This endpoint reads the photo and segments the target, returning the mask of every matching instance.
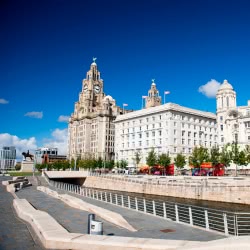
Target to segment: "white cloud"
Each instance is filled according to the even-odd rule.
[[[4,99],[0,99],[0,104],[8,104],[10,102]]]
[[[60,115],[58,119],[59,122],[68,122],[70,117],[68,116]]]
[[[216,81],[215,79],[211,79],[211,80],[206,83],[206,84],[199,87],[198,91],[209,98],[213,98],[216,97],[216,94],[220,86],[220,82]]]
[[[23,116],[28,116],[29,117],[41,119],[43,116],[43,112],[38,112],[32,111],[34,112],[28,112]]]
[[[55,129],[52,133],[52,137],[50,138],[45,138],[43,142],[44,143],[44,147],[54,147],[58,148],[58,154],[63,155],[67,155],[68,147],[68,130],[67,128],[65,129]]]
[[[7,133],[2,133],[4,134],[0,134],[0,144],[1,148],[4,146],[15,146],[16,148],[16,154],[17,160],[22,160],[22,152],[27,152],[27,150],[30,150],[31,154],[36,149],[37,149],[36,141],[35,137],[33,137],[26,139],[21,139],[15,135],[11,135]]]

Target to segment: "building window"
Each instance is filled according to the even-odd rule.
[[[220,125],[220,130],[223,131],[223,125]]]

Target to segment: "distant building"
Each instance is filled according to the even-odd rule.
[[[236,93],[233,88],[231,84],[225,79],[223,83],[220,87],[217,93],[216,98],[217,110],[218,142],[220,146],[222,146],[228,143],[236,142],[244,148],[245,146],[250,144],[250,99],[246,106],[237,106],[236,101]]]
[[[157,154],[168,153],[173,159],[179,152],[187,156],[191,154],[194,147],[200,145],[209,148],[217,144],[217,136],[216,115],[212,113],[193,109],[185,107],[172,103],[161,105],[161,100],[160,98],[154,82],[153,82],[147,98],[146,99],[146,108],[126,114],[117,117],[115,121],[115,157],[116,161],[127,160],[130,165],[135,165],[135,156],[137,151],[141,156],[141,164],[146,164],[146,157],[153,147]]]
[[[67,158],[67,156],[65,155],[58,155],[58,148],[52,148],[42,147],[44,148],[40,148],[36,150],[35,151],[35,162],[39,164],[48,163],[58,161],[66,160]]]
[[[16,148],[13,146],[5,146],[0,149],[0,171],[5,170],[15,170],[16,160]]]
[[[82,90],[79,94],[79,100],[75,104],[74,111],[71,115],[68,128],[69,134],[68,149],[69,159],[75,159],[79,157],[84,158],[91,157],[98,158],[100,157],[106,160],[114,159],[114,150],[115,128],[114,121],[117,116],[128,111],[123,108],[116,106],[116,101],[109,95],[105,95],[104,90],[104,84],[99,72],[94,58],[89,70],[86,75],[86,77],[82,82]]]

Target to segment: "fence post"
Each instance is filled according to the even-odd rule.
[[[121,195],[121,199],[122,207],[124,207],[124,199],[123,195]]]
[[[118,198],[116,193],[115,195],[116,205],[118,205]]]
[[[143,201],[144,207],[144,213],[147,213],[146,205],[146,201],[144,197]]]
[[[155,201],[153,199],[152,203],[153,207],[153,214],[156,215]]]
[[[135,203],[136,211],[138,211],[138,201],[136,196],[135,198]]]
[[[131,208],[130,197],[129,195],[128,198],[128,208]]]
[[[176,218],[176,222],[179,222],[179,217],[178,210],[178,206],[179,205],[175,204],[175,212]]]
[[[166,205],[164,201],[163,204],[163,214],[164,218],[167,218],[166,207]]]
[[[205,220],[206,230],[209,230],[209,226],[208,215],[208,211],[206,210],[204,210],[205,216]]]
[[[227,214],[225,213],[223,213],[224,226],[225,234],[226,235],[228,236],[229,235],[228,228],[227,218]]]
[[[237,215],[236,213],[234,219],[235,231],[235,235],[238,236],[239,236],[238,227],[238,220]]]
[[[193,222],[192,213],[192,209],[193,208],[189,207],[189,215],[190,225],[193,226]]]

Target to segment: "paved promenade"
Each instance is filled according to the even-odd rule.
[[[174,222],[148,215],[109,204],[69,193],[70,195],[78,197],[87,202],[121,214],[130,224],[138,230],[137,232],[131,232],[125,229],[116,226],[100,218],[96,217],[97,220],[103,221],[105,235],[127,236],[136,237],[162,239],[172,239],[196,241],[208,241],[223,238],[226,236],[215,233],[175,223]],[[87,233],[87,221],[89,213],[81,210],[70,207],[64,203],[41,192],[36,190],[36,185],[48,185],[42,177],[34,181],[32,176],[30,179],[33,184],[33,186],[25,188],[16,193],[17,197],[26,199],[37,209],[42,210],[47,212],[59,222],[64,227],[70,232],[79,233]],[[27,227],[19,220],[13,216],[12,201],[14,197],[6,191],[4,187],[0,183],[0,205],[1,211],[4,211],[5,216],[1,216],[0,223],[0,247],[2,243],[2,249],[42,249],[32,238]],[[0,177],[1,182],[5,178],[7,177]],[[62,192],[56,189],[60,194]]]
[[[0,214],[1,212],[0,219],[0,250],[40,250],[45,249],[40,246],[38,241],[33,233],[32,229],[29,227],[22,221],[16,215],[12,205],[14,197],[13,198],[12,194],[6,191],[6,187],[0,183]],[[0,181],[10,179],[10,177],[0,177]]]

